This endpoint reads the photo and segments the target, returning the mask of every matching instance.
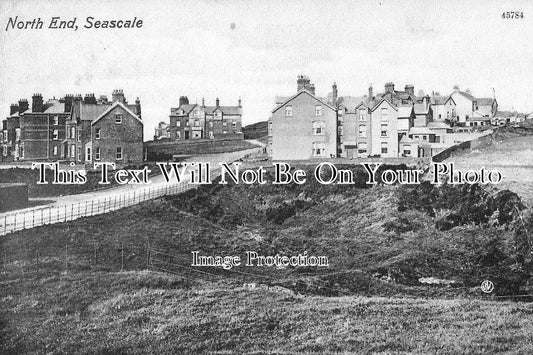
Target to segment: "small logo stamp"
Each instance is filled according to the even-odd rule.
[[[481,284],[481,290],[485,293],[492,293],[494,289],[494,284],[492,281],[488,280],[484,280]]]

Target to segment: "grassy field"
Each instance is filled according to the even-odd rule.
[[[533,306],[528,303],[512,303],[465,299],[406,299],[352,296],[337,297],[299,296],[278,287],[249,289],[237,283],[190,281],[175,276],[145,271],[129,272],[87,272],[27,274],[13,265],[8,276],[2,275],[1,316],[3,323],[1,353],[6,354],[39,353],[56,354],[194,354],[209,353],[286,354],[379,353],[386,354],[409,353],[484,354],[505,353],[528,354],[533,350]]]
[[[303,185],[212,185],[106,214],[14,233],[0,239],[3,267],[0,276],[0,353],[260,353],[462,353],[533,352],[531,303],[509,303],[503,295],[531,293],[529,252],[522,250],[528,239],[511,207],[520,204],[514,195],[491,197],[474,188],[381,186],[370,188],[360,181],[361,171],[354,167],[358,183],[353,186],[319,185],[311,180]],[[219,268],[199,268],[194,271],[171,265],[189,265],[194,250],[210,255],[242,255],[247,249],[266,255],[295,255],[302,252],[328,256],[331,264],[327,269],[258,267],[225,271]],[[478,288],[484,278],[496,282],[495,295],[485,296]],[[154,261],[170,263],[170,273],[155,272]],[[421,277],[447,281],[442,284],[427,285],[420,282]],[[528,210],[522,211],[528,231],[533,225]],[[256,288],[242,287],[255,281]]]
[[[197,142],[193,141],[169,142],[170,141],[160,142],[145,142],[145,146],[148,150],[148,160],[153,161],[172,160],[172,156],[185,156],[207,154],[215,154],[239,151],[257,147],[259,146],[256,145],[241,139],[236,139],[232,140],[220,140],[216,141],[208,140],[202,140]]]

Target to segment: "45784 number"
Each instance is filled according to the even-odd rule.
[[[523,12],[519,11],[511,11],[509,12],[503,12],[501,16],[504,19],[523,19],[524,17],[524,16]]]

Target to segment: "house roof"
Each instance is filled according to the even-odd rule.
[[[102,113],[109,109],[110,105],[94,104],[87,104],[79,101],[73,102],[73,109],[76,116],[85,121],[94,121],[99,118]]]
[[[52,114],[59,113],[65,113],[65,104],[60,102],[58,101],[60,100],[50,100],[45,104],[46,110],[45,108],[44,113],[48,113]]]
[[[281,104],[279,104],[273,111],[272,109],[272,113],[276,112],[279,109],[284,106],[291,101],[297,97],[302,94],[306,94],[310,96],[324,105],[335,111],[336,111],[336,109],[319,98],[313,95],[307,91],[306,90],[302,90],[291,97]]]
[[[429,111],[429,105],[422,103],[416,103],[415,105],[414,103],[414,108],[415,114],[427,114]]]
[[[435,95],[431,97],[430,102],[434,105],[442,105],[446,104],[447,101],[450,100],[455,103],[455,102],[452,97],[453,96],[445,96]]]
[[[408,134],[410,135],[413,134],[436,134],[427,127],[411,127],[409,130]]]
[[[90,124],[94,125],[97,122],[104,117],[116,107],[119,106],[123,108],[124,110],[143,124],[142,120],[133,112],[125,105],[119,101],[114,102],[111,106],[106,106],[104,107],[109,108],[104,112],[95,120]]]
[[[398,118],[406,118],[411,117],[411,115],[413,111],[413,106],[409,105],[410,106],[398,106]]]
[[[497,111],[494,115],[494,117],[511,117],[515,115],[512,112],[508,111]]]
[[[490,98],[478,98],[476,99],[478,106],[492,106],[494,99]]]
[[[400,143],[418,143],[418,141],[416,141],[410,138],[406,135],[405,135],[401,138]]]
[[[378,107],[382,104],[380,103],[387,102],[394,110],[398,111],[398,108],[389,101],[383,97],[373,102],[374,104],[370,110],[373,111]]]
[[[468,93],[461,91],[456,92],[459,94],[460,94],[466,98],[471,101],[475,101],[477,99],[474,96]]]
[[[489,117],[470,117],[465,120],[469,122],[476,121],[489,121],[492,119]]]
[[[447,124],[444,122],[434,121],[428,123],[428,128],[431,129],[451,129],[451,127]]]
[[[338,103],[339,107],[341,105],[345,107],[348,111],[354,111],[356,107],[358,107],[360,103],[364,102],[367,98],[365,97],[343,96],[338,98]]]
[[[178,115],[178,110],[183,110],[184,114],[182,115],[187,115],[197,107],[203,108],[201,109],[208,114],[213,114],[218,108],[225,115],[242,115],[242,107],[238,106],[201,106],[197,104],[187,104],[179,106],[178,108],[171,108],[171,115]]]

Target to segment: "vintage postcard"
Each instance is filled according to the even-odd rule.
[[[2,0],[0,6],[0,354],[533,354],[533,89],[533,4],[527,1],[255,0],[112,0]]]

